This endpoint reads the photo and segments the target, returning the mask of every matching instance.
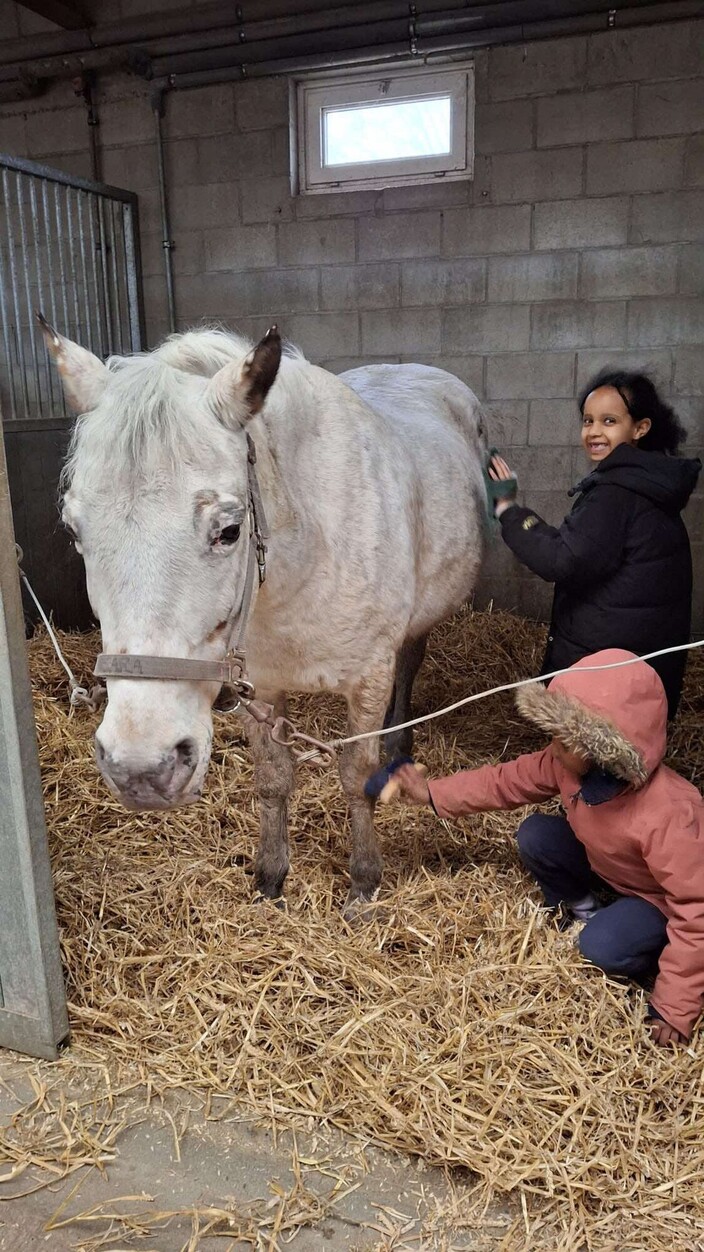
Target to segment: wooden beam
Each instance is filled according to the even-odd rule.
[[[78,29],[89,26],[90,22],[78,4],[74,3],[74,0],[18,0],[19,5],[67,30]]]

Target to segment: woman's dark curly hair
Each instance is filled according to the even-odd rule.
[[[601,387],[612,387],[618,392],[634,422],[650,418],[651,428],[638,442],[640,449],[664,452],[676,456],[680,446],[686,439],[687,433],[671,406],[667,405],[660,397],[652,380],[644,373],[614,369],[607,367],[599,372],[582,391],[579,397],[579,410],[583,413],[588,394]]]

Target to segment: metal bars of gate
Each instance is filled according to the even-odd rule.
[[[142,302],[137,198],[133,193],[80,178],[28,161],[0,154],[0,409],[6,426],[25,421],[35,423],[65,415],[64,400],[44,348],[37,335],[34,313],[40,307],[58,331],[88,348],[101,358],[141,350],[144,345],[144,319]]]

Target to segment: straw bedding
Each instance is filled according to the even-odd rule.
[[[38,730],[73,1039],[64,1067],[95,1066],[97,1086],[142,1078],[155,1093],[177,1088],[227,1094],[244,1111],[291,1127],[313,1118],[437,1164],[468,1168],[484,1185],[483,1200],[507,1195],[517,1214],[502,1247],[693,1249],[704,1246],[704,1082],[700,1039],[679,1053],[657,1049],[643,1036],[643,995],[588,968],[574,950],[572,936],[555,931],[516,860],[513,834],[522,814],[489,814],[452,826],[425,812],[394,805],[378,815],[387,865],[379,915],[366,929],[349,929],[341,918],[347,859],[343,800],[334,770],[302,766],[291,815],[293,853],[286,912],[250,904],[257,821],[249,757],[236,719],[219,717],[206,799],[196,807],[168,814],[128,815],[105,793],[91,761],[91,739],[98,718],[82,712],[68,716],[64,679],[44,635],[30,642]],[[436,632],[417,691],[417,711],[428,711],[470,692],[536,672],[543,630],[507,613],[467,611]],[[541,741],[514,711],[510,697],[496,697],[422,728],[416,753],[436,774],[532,749]],[[704,781],[701,721],[704,708],[704,661],[693,653],[683,708],[672,743],[672,762],[696,783]],[[91,1107],[102,1133],[83,1125],[56,1154],[65,1168],[113,1138],[118,1112],[99,1100]],[[317,735],[341,733],[343,708],[331,698],[295,704],[296,720]],[[40,1108],[0,1146],[6,1156],[50,1154]],[[66,636],[65,649],[79,675],[88,676],[98,638]]]

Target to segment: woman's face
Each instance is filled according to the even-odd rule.
[[[651,427],[650,419],[634,422],[621,395],[613,386],[597,387],[587,396],[582,413],[581,441],[590,460],[595,463],[602,461],[620,444],[636,445]]]

